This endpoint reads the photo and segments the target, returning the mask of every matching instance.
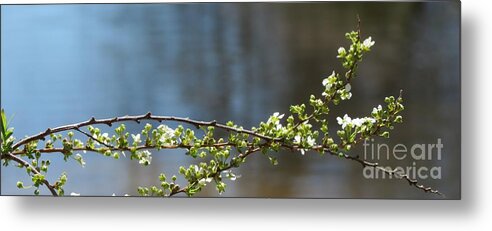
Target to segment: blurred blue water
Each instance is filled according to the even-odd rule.
[[[420,163],[443,166],[443,179],[424,181],[442,190],[451,198],[459,197],[460,171],[459,9],[456,3],[383,3],[249,4],[181,4],[57,5],[1,6],[1,107],[15,116],[11,123],[18,138],[42,131],[47,128],[86,120],[91,117],[104,118],[118,115],[151,113],[225,122],[231,119],[246,127],[254,126],[274,112],[287,113],[290,104],[305,102],[309,95],[321,92],[321,79],[334,69],[341,70],[335,57],[338,47],[346,44],[343,34],[355,28],[355,15],[359,13],[363,23],[362,32],[376,39],[376,45],[360,67],[360,77],[353,83],[354,99],[333,112],[364,116],[386,96],[404,89],[406,100],[405,123],[396,129],[390,142],[408,144],[434,142],[438,137],[444,140],[445,154],[441,161]],[[225,196],[435,198],[409,187],[406,183],[392,180],[365,180],[358,165],[331,157],[321,157],[312,153],[302,157],[299,153],[281,152],[279,156],[279,166],[272,167],[262,155],[254,156],[239,171],[242,176],[238,181],[230,184]],[[126,159],[116,161],[96,155],[84,154],[88,166],[82,168],[73,162],[66,163],[53,153],[54,161],[48,179],[55,179],[65,170],[70,180],[65,189],[87,195],[135,194],[136,186],[156,183],[159,172],[174,173],[177,165],[193,163],[180,151],[162,151],[154,154],[153,164],[145,169]],[[30,190],[18,190],[15,186],[17,180],[29,181],[23,170],[2,167],[1,194],[32,194]],[[216,196],[215,190],[211,187],[200,196]],[[412,164],[392,161],[392,165],[407,165]],[[129,128],[136,131],[142,127],[135,124]]]

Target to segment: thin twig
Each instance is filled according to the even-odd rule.
[[[27,168],[30,168],[31,170],[34,174],[41,174],[37,169],[26,161],[21,158],[14,155],[10,153],[8,153],[7,155],[6,153],[6,158],[11,159],[18,163]],[[45,179],[42,182],[49,190],[53,196],[58,196],[58,195],[56,191],[52,185]]]
[[[444,194],[437,190],[432,188],[433,187],[427,187],[422,184],[418,184],[418,180],[410,178],[407,174],[403,174],[398,172],[396,168],[390,170],[386,168],[380,166],[379,163],[375,162],[370,162],[362,159],[358,156],[351,156],[347,154],[344,154],[340,157],[347,159],[355,161],[361,164],[363,168],[367,167],[371,167],[377,170],[381,170],[382,171],[386,174],[390,176],[394,176],[399,179],[405,179],[410,185],[415,187],[425,192],[429,192],[435,194],[445,197],[445,194]],[[339,154],[332,152],[325,148],[323,149],[328,152],[332,155],[336,156],[340,156]]]
[[[111,149],[114,148],[113,146],[109,145],[104,142],[99,140],[99,139],[94,138],[93,136],[86,132],[81,130],[80,128],[75,128],[75,130],[83,134],[93,140]]]
[[[355,15],[357,16],[357,28],[359,42],[361,39],[361,21],[359,15],[360,14]]]

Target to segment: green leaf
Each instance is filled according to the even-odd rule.
[[[2,136],[3,140],[6,140],[8,138],[7,135],[7,122],[5,114],[4,109],[1,109],[1,121],[0,125],[1,125]]]

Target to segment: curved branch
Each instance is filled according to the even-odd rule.
[[[163,116],[153,116],[148,113],[146,115],[117,117],[110,119],[102,119],[100,120],[92,119],[88,121],[76,124],[63,126],[47,130],[37,135],[25,138],[14,145],[17,147],[35,140],[41,139],[50,134],[68,130],[76,130],[93,139],[93,137],[79,129],[81,127],[96,124],[108,124],[110,127],[113,123],[125,121],[134,121],[138,123],[142,120],[155,120],[160,122],[165,120],[183,122],[197,126],[213,126],[240,133],[245,133],[257,137],[263,138],[269,142],[278,141],[277,139],[261,135],[249,130],[239,129],[225,125],[219,124],[214,121],[208,122],[193,120],[186,118]],[[412,179],[406,174],[398,173],[395,168],[391,170],[381,167],[377,162],[370,162],[362,159],[357,156],[351,156],[347,154],[343,154],[343,158],[360,163],[364,167],[371,167],[383,171],[386,175],[394,176],[400,179],[405,179],[411,185],[421,190],[439,195],[445,197],[445,195],[437,190],[418,183],[417,179]],[[97,139],[96,141],[106,146],[104,150],[119,151],[125,151],[149,149],[177,149],[179,148],[188,149],[193,146],[180,144],[176,145],[170,145],[157,147],[153,145],[145,145],[134,147],[117,148],[107,145]],[[25,166],[31,165],[15,155],[20,155],[25,154],[24,150],[7,154],[8,157]],[[341,156],[337,153],[333,152],[324,146],[319,145],[309,149],[318,152],[327,152],[331,155],[336,156]],[[238,157],[244,159],[249,155],[260,150],[262,147],[250,147],[247,151],[238,155]],[[39,153],[63,153],[63,148],[52,148],[50,149],[39,149]],[[225,143],[220,143],[201,146],[203,147],[213,147],[236,146],[226,141]],[[301,149],[299,146],[282,143],[282,147],[293,151]],[[72,151],[87,151],[98,152],[101,150],[85,147],[81,148],[73,148]],[[186,192],[186,186],[170,194],[172,196],[179,193]],[[45,184],[54,196],[56,193],[53,187],[46,181]],[[233,167],[231,164],[225,168],[219,169],[214,176]],[[39,173],[36,169],[31,166],[35,173]]]
[[[201,126],[212,126],[223,129],[227,131],[231,131],[250,135],[261,138],[268,141],[276,140],[278,141],[279,139],[266,136],[256,133],[250,130],[242,129],[233,127],[218,123],[214,120],[215,121],[202,121],[194,120],[187,118],[178,117],[170,116],[155,116],[148,112],[147,114],[134,116],[126,116],[110,118],[106,119],[96,119],[93,117],[87,121],[69,125],[62,126],[54,128],[49,128],[43,132],[39,133],[39,134],[27,137],[19,141],[12,146],[12,149],[15,150],[21,146],[35,140],[42,140],[48,135],[64,131],[73,130],[77,130],[81,127],[90,126],[88,125],[105,124],[111,127],[113,123],[131,121],[138,123],[142,120],[151,120],[160,122],[165,121],[171,121],[180,122],[196,126],[197,128]]]
[[[154,145],[144,145],[133,147],[114,147],[110,146],[109,148],[97,149],[93,149],[88,147],[76,148],[70,149],[73,151],[80,151],[99,152],[103,150],[118,151],[131,151],[132,149],[136,150],[155,149],[189,149],[193,147],[192,145],[177,144],[179,145],[166,145],[158,147]],[[44,148],[36,150],[42,153],[63,153],[65,150],[62,148]],[[216,147],[235,146],[234,144],[227,142],[219,143],[200,146],[203,147]],[[23,149],[22,151],[17,151],[10,154],[14,155],[18,155],[27,154]]]
[[[10,153],[4,155],[6,155],[5,159],[6,158],[11,159],[27,168],[30,168],[33,173],[37,174],[41,174],[37,169],[26,161]],[[52,185],[45,179],[42,181],[45,186],[46,184],[46,186],[53,196],[58,196],[58,195],[56,191]]]
[[[180,148],[189,149],[193,146],[181,144],[162,146],[158,147],[154,145],[146,145],[130,147],[114,147],[94,138],[94,137],[79,128],[82,127],[97,124],[106,124],[110,127],[113,123],[127,121],[133,121],[138,123],[142,120],[169,121],[174,121],[181,122],[193,125],[197,127],[202,126],[212,126],[239,133],[245,133],[268,141],[261,145],[271,144],[271,142],[282,141],[281,139],[265,136],[252,131],[238,128],[216,123],[215,121],[206,122],[185,118],[166,116],[154,116],[149,113],[144,115],[116,117],[109,119],[103,119],[97,120],[93,118],[85,122],[49,129],[37,135],[25,138],[14,145],[14,150],[22,145],[32,141],[42,139],[46,136],[55,133],[68,130],[75,130],[105,146],[107,148],[96,149],[85,147],[71,149],[74,151],[86,151],[99,152],[108,150],[115,151],[127,151],[147,149],[176,149]],[[351,156],[347,154],[341,154],[334,152],[323,146],[319,145],[308,149],[319,152],[327,152],[332,155],[337,156],[360,163],[364,167],[371,167],[382,171],[389,176],[394,176],[400,179],[405,179],[410,185],[426,192],[437,194],[444,197],[444,194],[430,187],[419,184],[417,180],[411,178],[406,174],[399,173],[394,169],[389,169],[381,167],[377,162],[370,162],[362,159],[357,156]],[[30,164],[15,156],[25,154],[26,150],[20,150],[8,154],[8,156],[25,166],[30,166]],[[244,159],[251,154],[261,150],[261,147],[250,147],[246,152],[238,154],[238,158]],[[65,151],[61,148],[54,148],[46,149],[37,150],[41,153],[62,153]],[[237,146],[229,142],[204,145],[200,147],[214,147]],[[306,149],[295,145],[291,145],[281,142],[282,147],[293,151],[302,149]],[[224,168],[219,169],[210,177],[214,177],[224,171],[234,167],[233,165],[229,165]],[[187,191],[187,186],[172,192],[170,196]],[[53,188],[48,182],[44,182],[52,192],[56,193]],[[370,135],[376,134],[381,127],[379,125]],[[358,137],[360,138],[352,144],[358,143],[363,137]],[[304,121],[299,121],[298,124],[302,123]],[[309,116],[314,116],[315,112]],[[190,182],[192,186],[195,182]],[[353,71],[348,74],[352,75]]]

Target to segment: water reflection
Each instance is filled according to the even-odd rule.
[[[362,20],[362,32],[376,39],[376,46],[360,67],[360,75],[353,85],[354,97],[350,104],[344,104],[332,112],[363,116],[388,95],[404,89],[406,101],[405,124],[398,126],[389,144],[430,143],[441,137],[445,146],[442,161],[418,162],[418,165],[441,165],[443,179],[423,181],[442,190],[450,198],[459,197],[460,175],[460,100],[459,61],[459,3],[432,2],[428,3],[349,3],[271,4],[267,3],[219,4],[48,5],[2,6],[1,93],[2,107],[16,116],[12,123],[18,138],[50,127],[84,120],[92,116],[102,118],[116,115],[139,114],[151,111],[155,114],[181,116],[206,120],[235,121],[247,127],[254,126],[274,112],[287,113],[289,105],[304,102],[310,95],[321,92],[321,79],[333,70],[342,70],[334,55],[340,45],[346,45],[343,34],[354,28],[357,12]],[[358,165],[330,157],[321,157],[313,153],[302,156],[298,153],[283,152],[278,154],[280,164],[273,168],[262,155],[252,157],[238,172],[243,176],[231,185],[224,196],[301,197],[344,197],[434,198],[395,180],[365,180]],[[57,156],[49,177],[55,178],[68,168],[69,180],[66,190],[88,195],[135,194],[136,185],[155,183],[158,172],[177,173],[177,164],[191,164],[181,151],[163,151],[154,155],[154,164],[147,169],[127,160],[115,161],[93,155],[87,158],[87,168],[81,168],[73,163],[66,164]],[[15,189],[15,182],[19,179],[29,182],[24,172],[14,168],[2,168],[1,194],[31,193]],[[412,161],[389,160],[382,163],[394,166],[411,166]],[[199,196],[216,196],[212,188]],[[129,129],[138,130],[140,126],[132,125]]]

